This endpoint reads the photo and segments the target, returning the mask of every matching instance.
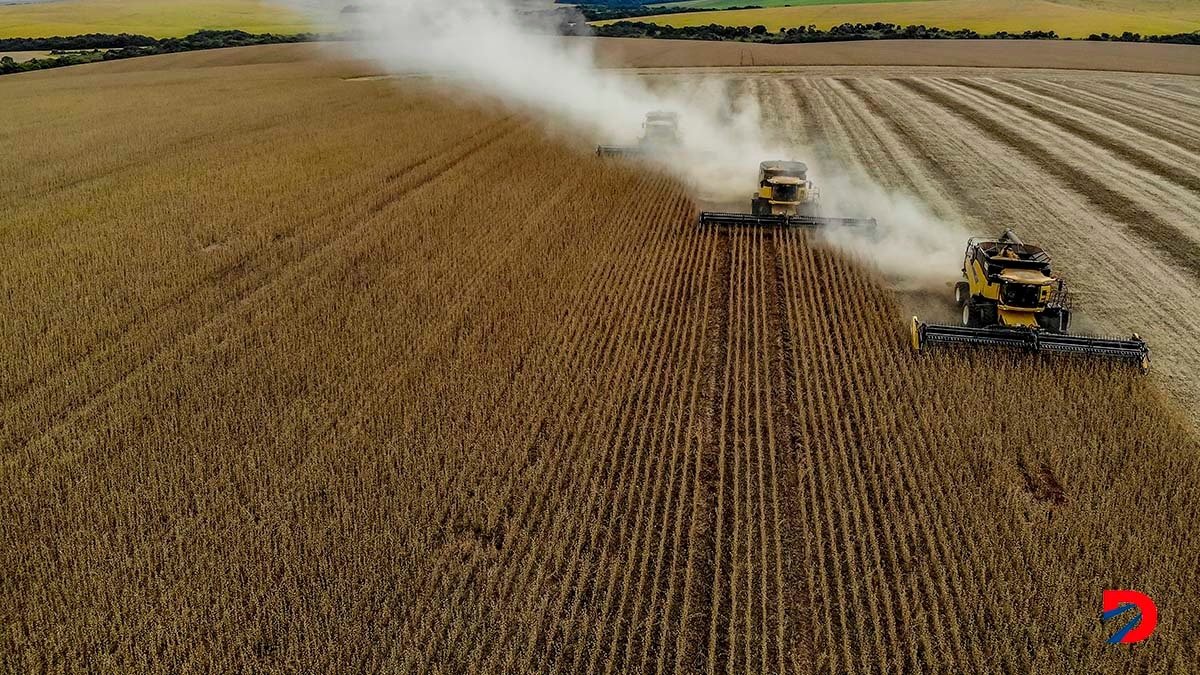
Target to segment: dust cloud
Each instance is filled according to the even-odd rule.
[[[482,94],[544,121],[547,134],[582,137],[596,144],[636,144],[646,112],[657,110],[676,111],[680,116],[681,149],[669,157],[645,160],[674,175],[693,190],[698,200],[713,202],[746,201],[754,188],[758,163],[766,159],[801,159],[809,162],[827,215],[876,217],[880,225],[873,230],[847,230],[826,233],[833,244],[877,267],[887,278],[905,286],[941,284],[955,275],[963,236],[952,224],[940,222],[920,204],[889,192],[837,165],[816,166],[809,151],[768,137],[757,100],[749,96],[736,97],[722,79],[690,76],[650,87],[643,78],[598,67],[592,41],[558,37],[553,13],[527,11],[528,4],[515,0],[360,0],[347,7],[346,0],[294,0],[296,9],[307,12],[324,25],[337,25],[357,39],[343,44],[355,57],[368,59],[393,74],[431,73],[456,86],[465,95]]]

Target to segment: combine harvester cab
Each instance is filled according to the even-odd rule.
[[[873,228],[877,225],[874,219],[843,218],[819,216],[820,191],[807,176],[807,166],[804,162],[774,160],[762,162],[759,167],[758,188],[751,198],[750,213],[701,212],[699,222],[703,226],[786,228],[791,227],[856,226]]]
[[[677,149],[681,142],[678,126],[679,120],[677,112],[654,111],[647,114],[643,126],[643,134],[636,146],[619,146],[601,145],[597,147],[596,153],[598,157],[639,157],[658,154],[667,154]]]
[[[819,190],[807,176],[808,167],[805,163],[796,161],[768,161],[760,163],[758,179],[758,189],[751,202],[752,215],[815,215],[819,206],[820,195]]]
[[[1150,349],[1138,334],[1126,339],[1069,334],[1071,305],[1064,281],[1052,273],[1050,256],[1039,247],[1023,243],[1011,230],[996,239],[973,238],[968,241],[963,268],[963,280],[955,285],[955,300],[962,310],[962,326],[927,324],[913,316],[911,328],[912,345],[918,352],[928,346],[941,344],[1017,348],[1026,350],[1076,354],[1119,359],[1135,363],[1145,372],[1150,368]]]

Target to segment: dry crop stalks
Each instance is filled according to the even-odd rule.
[[[15,177],[0,232],[7,255],[0,276],[15,321],[6,324],[0,447],[0,669],[222,670],[345,669],[426,672],[788,672],[1034,670],[1194,669],[1197,610],[1183,602],[1200,588],[1188,527],[1200,517],[1200,447],[1152,381],[1107,364],[1006,354],[912,355],[905,342],[899,300],[868,270],[802,233],[697,231],[687,195],[671,179],[600,161],[547,141],[523,119],[447,102],[421,85],[341,81],[348,71],[310,63],[246,65],[248,80],[226,77],[235,53],[129,63],[0,82],[17,93],[20,129],[37,130],[37,96],[82,98],[100,121],[71,140],[35,130],[45,160],[67,167],[61,181],[39,170]],[[930,172],[928,158],[958,147],[951,166],[994,147],[945,122],[953,117],[895,82],[843,76],[735,83],[775,107],[799,105],[820,121],[795,132],[836,152],[850,144],[902,187],[941,186],[946,212],[961,213],[955,180],[984,187],[988,176]],[[1161,601],[1160,631],[1138,650],[1106,652],[1094,611],[1100,589],[1136,586]],[[129,102],[108,92],[116,84],[182,96],[129,144],[153,163],[95,151],[129,136],[117,121]],[[188,134],[187,105],[201,123],[224,111],[220,135]],[[979,105],[959,84],[932,85]],[[1020,82],[983,85],[1019,97]],[[904,155],[905,138],[922,143],[921,156]],[[232,87],[226,107],[202,105]],[[1026,204],[1001,200],[985,216]],[[224,174],[205,168],[233,154]],[[264,123],[260,107],[287,109]],[[464,194],[488,208],[462,208]]]

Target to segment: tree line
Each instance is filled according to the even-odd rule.
[[[0,51],[49,51],[51,56],[19,62],[8,56],[0,58],[0,75],[93,62],[188,51],[253,45],[304,42],[319,39],[320,35],[309,33],[285,35],[267,33],[255,34],[237,30],[202,30],[184,37],[172,38],[160,38],[131,34],[103,34],[97,33],[66,37],[58,36],[43,38],[0,38]]]
[[[587,27],[565,19],[559,29],[566,34],[579,34],[582,27],[589,34],[604,37],[617,37],[756,42],[775,44],[892,39],[1063,39],[1055,31],[1029,30],[1018,33],[1001,32],[984,34],[968,29],[951,30],[921,25],[902,25],[887,23],[844,23],[824,30],[812,25],[787,28],[772,32],[761,24],[752,27],[717,25],[675,27],[637,21],[621,20],[611,24]],[[49,51],[51,56],[18,62],[10,56],[0,57],[0,75],[95,62],[177,52],[254,45],[303,42],[337,38],[311,33],[286,35],[266,33],[254,34],[237,30],[202,30],[184,37],[174,38],[157,38],[134,34],[91,34],[37,38],[0,38],[0,51]],[[1104,33],[1090,35],[1085,39],[1093,41],[1147,42],[1200,45],[1200,32],[1145,36],[1127,31],[1119,35]],[[586,6],[570,10],[583,12],[586,20]]]
[[[751,4],[720,8],[716,8],[685,6],[680,7],[654,6],[649,6],[639,3],[622,3],[618,2],[611,4],[584,4],[576,7],[579,13],[588,21],[618,20],[653,15],[663,15],[687,13],[752,9],[761,9],[763,6]]]
[[[970,29],[951,29],[921,25],[901,25],[881,22],[869,23],[845,23],[826,29],[819,29],[814,25],[786,28],[772,32],[762,24],[751,27],[715,24],[676,27],[638,21],[621,20],[613,23],[591,27],[594,34],[603,37],[631,37],[717,41],[739,41],[775,44],[893,39],[1003,39],[1072,40],[1060,37],[1054,30],[1028,30],[1018,33],[1002,31],[985,35]],[[1107,33],[1090,35],[1086,40],[1099,41],[1152,42],[1182,44],[1200,44],[1200,32],[1148,36],[1127,32],[1117,37]]]

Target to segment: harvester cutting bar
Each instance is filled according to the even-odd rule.
[[[641,147],[635,146],[611,146],[599,145],[596,152],[598,157],[604,157],[608,156],[615,157],[626,157],[641,156],[646,153]]]
[[[875,227],[877,223],[874,218],[862,219],[778,214],[774,215],[756,215],[739,213],[701,212],[700,217],[700,225],[735,227],[754,227],[787,228],[794,227],[815,228],[825,226],[856,226]]]
[[[948,325],[926,324],[914,317],[912,327],[913,346],[919,351],[926,346],[939,344],[1005,347],[1048,352],[1081,354],[1126,360],[1136,363],[1145,371],[1149,369],[1150,351],[1146,342],[1136,334],[1128,339],[1124,339],[1052,333],[1029,329],[1000,327],[978,328]]]

